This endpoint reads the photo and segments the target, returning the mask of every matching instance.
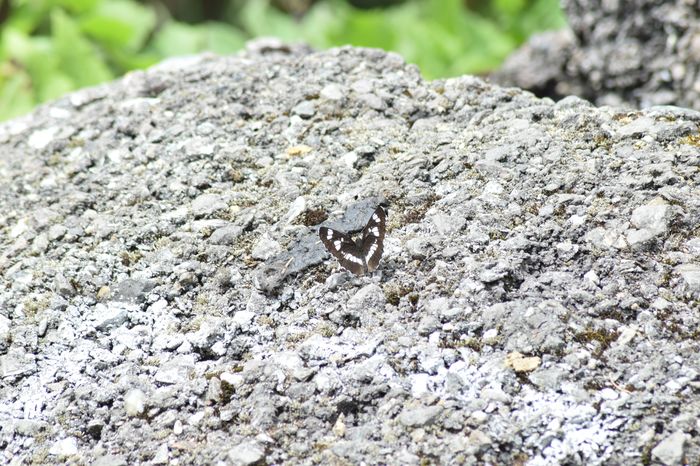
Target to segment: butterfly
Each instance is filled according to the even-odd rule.
[[[367,272],[372,272],[377,268],[383,252],[383,243],[385,235],[386,211],[381,205],[376,208],[363,230],[361,240],[355,242],[351,236],[331,228],[322,227],[318,230],[320,238],[326,248],[339,262],[346,269],[357,275],[362,275]]]

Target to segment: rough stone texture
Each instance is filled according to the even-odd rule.
[[[684,444],[686,440],[687,434],[679,431],[672,434],[657,445],[652,451],[652,456],[654,457],[664,464],[670,465],[683,464],[683,456]]]
[[[169,62],[104,86],[83,90],[0,127],[0,463],[9,464],[273,464],[641,464],[659,460],[699,462],[700,376],[700,286],[698,113],[675,107],[629,113],[610,108],[599,109],[573,96],[556,103],[469,77],[427,83],[395,54],[348,48],[314,53],[304,48],[255,43],[241,56],[222,58],[207,56]],[[358,278],[341,271],[316,238],[320,223],[359,230],[379,200],[390,206],[384,259],[375,273]],[[532,363],[514,370],[513,354]]]
[[[628,105],[636,108],[660,105],[676,105],[700,110],[700,7],[698,1],[678,0],[664,1],[650,0],[606,1],[582,0],[561,0],[571,30],[535,35],[492,76],[494,82],[529,89],[538,95],[556,98],[572,94],[580,96],[600,105]]]

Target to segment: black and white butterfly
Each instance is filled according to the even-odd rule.
[[[382,206],[378,206],[369,219],[362,232],[362,238],[358,241],[354,241],[351,236],[331,228],[323,227],[319,228],[319,236],[326,248],[339,262],[343,267],[357,275],[362,275],[367,272],[372,272],[377,268],[383,252],[383,243],[385,235],[386,217],[386,212]]]

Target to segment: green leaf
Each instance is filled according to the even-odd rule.
[[[7,60],[8,69],[12,69],[13,63],[21,67],[28,76],[33,89],[33,94],[39,102],[57,97],[75,88],[75,84],[62,73],[58,66],[59,61],[50,38],[37,36],[29,37],[18,31],[11,29],[5,29],[2,34],[2,54]]]
[[[229,54],[237,51],[243,48],[246,38],[244,34],[228,24],[217,22],[207,22],[198,27],[201,29],[203,40],[203,49],[219,54]]]
[[[22,62],[32,51],[32,42],[28,35],[21,30],[11,27],[6,27],[0,31],[0,53],[5,60],[12,60]]]
[[[566,19],[557,0],[535,0],[529,8],[525,10],[519,18],[520,29],[524,40],[534,33],[546,30],[560,29],[566,27]]]
[[[301,29],[305,41],[321,49],[332,47],[339,43],[333,39],[341,37],[345,19],[347,15],[349,8],[346,3],[338,3],[327,1],[317,3],[304,17]]]
[[[298,24],[290,17],[270,6],[269,0],[257,0],[246,2],[240,13],[240,20],[245,30],[253,36],[274,36],[286,41],[297,41],[301,39],[302,35],[302,27]]]
[[[112,78],[112,74],[105,63],[103,58],[86,38],[82,34],[75,22],[61,10],[54,10],[51,15],[52,33],[54,40],[55,52],[58,56],[60,69],[79,87],[87,86],[106,81]]]
[[[503,14],[513,17],[515,17],[527,8],[527,4],[530,3],[525,0],[493,0],[492,4],[494,9],[495,10]]]
[[[195,27],[187,24],[172,21],[168,21],[158,30],[153,39],[151,45],[154,51],[158,54],[166,57],[173,56],[194,54],[200,50],[202,38],[201,32]]]
[[[45,21],[51,6],[48,4],[48,0],[42,0],[30,1],[26,0],[20,1],[13,5],[9,15],[3,27],[12,28],[24,32],[28,34],[38,28],[41,23]]]
[[[126,70],[143,69],[151,66],[161,61],[162,57],[154,52],[133,53],[117,48],[109,50],[109,54],[110,62],[114,64],[114,66],[120,70]]]
[[[216,22],[190,25],[167,20],[155,31],[157,20],[153,2],[134,0],[13,0],[10,14],[0,29],[0,117],[18,114],[6,107],[15,104],[21,114],[35,101],[53,98],[71,89],[104,81],[113,77],[107,63],[119,72],[149,66],[167,56],[192,54],[207,50],[223,54],[239,50],[248,36],[272,35],[287,41],[305,41],[319,48],[348,44],[383,48],[401,53],[407,61],[417,64],[428,78],[486,71],[497,67],[507,54],[534,32],[564,27],[565,21],[557,0],[495,0],[479,3],[476,12],[465,8],[465,0],[406,0],[385,9],[358,10],[346,0],[327,0],[317,3],[300,19],[282,13],[271,5],[271,0],[228,0],[233,22],[242,26],[244,33],[228,24]]]
[[[28,41],[27,51],[21,59],[21,62],[25,67],[31,78],[37,102],[41,102],[56,98],[76,88],[76,83],[60,69],[60,61],[54,49],[53,44],[48,38],[42,37],[30,37]]]
[[[394,49],[396,41],[396,30],[392,25],[388,24],[386,15],[376,10],[369,10],[365,11],[359,11],[354,14],[350,15],[347,19],[343,33],[345,40],[355,46],[371,47],[375,47],[387,49]]]
[[[96,8],[80,20],[81,29],[88,35],[104,45],[113,48],[119,47],[132,51],[140,50],[156,24],[156,16],[153,9],[129,0],[111,0],[100,2]]]
[[[20,70],[2,70],[2,73],[9,72],[9,76],[0,78],[0,120],[16,117],[31,111],[35,104],[35,100],[32,92],[31,81],[28,75]]]
[[[460,0],[431,0],[426,3],[421,3],[422,9],[422,16],[426,16],[436,23],[435,25],[440,29],[449,31],[457,34],[467,32],[462,28],[468,25],[467,10],[462,7]]]
[[[93,9],[100,3],[104,3],[104,0],[51,0],[52,6],[64,9],[73,13],[80,14],[89,11]]]
[[[196,26],[170,21],[161,27],[153,39],[152,46],[155,52],[162,56],[173,56],[193,54],[205,51],[210,51],[222,54],[232,53],[242,48],[246,40],[244,35],[232,27],[223,23],[211,22]]]
[[[132,50],[138,48],[138,38],[135,38],[134,30],[131,25],[116,18],[98,15],[94,15],[80,21],[81,28],[86,34],[104,45],[111,47],[124,47]]]

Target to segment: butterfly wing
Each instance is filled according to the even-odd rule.
[[[368,221],[363,231],[361,254],[364,261],[367,265],[367,270],[371,272],[377,268],[383,252],[383,243],[385,235],[386,223],[386,212],[382,206],[378,206]]]
[[[362,275],[365,270],[365,264],[362,252],[349,235],[327,227],[320,227],[319,232],[320,238],[326,248],[339,262],[343,267],[357,275]]]

